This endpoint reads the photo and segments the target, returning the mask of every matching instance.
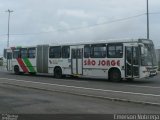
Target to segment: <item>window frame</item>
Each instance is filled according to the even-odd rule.
[[[84,58],[90,58],[91,56],[91,45],[84,45]],[[89,47],[89,52],[85,51],[87,47],[88,49]]]
[[[61,49],[61,57],[65,59],[68,58],[70,58],[70,46],[62,46]],[[67,52],[64,51],[67,50]],[[63,49],[66,48],[68,49]],[[69,52],[68,50],[69,48]]]
[[[28,49],[27,48],[22,48],[20,49],[20,56],[21,56],[21,58],[28,58]],[[26,53],[25,54],[24,53],[22,54],[22,52],[23,50],[26,50]],[[24,56],[25,55],[25,56]]]
[[[108,44],[107,45],[107,58],[123,58],[124,50],[123,52],[124,47],[123,48],[123,43],[110,43]],[[110,52],[109,47],[112,46],[113,47],[114,45],[114,50],[115,54],[116,55],[112,56],[108,53]],[[118,50],[117,51],[116,47],[120,46],[121,46],[121,51],[119,52],[122,52],[121,54],[117,55],[116,54]]]
[[[20,50],[19,49],[15,49],[14,51],[13,49],[13,59],[21,58],[20,54]],[[17,56],[15,58],[15,51],[16,53]],[[17,55],[17,53],[18,53],[18,54]]]
[[[90,57],[93,58],[106,58],[107,54],[107,45],[105,44],[92,44],[91,47],[91,53]],[[94,51],[94,47],[105,47],[105,51]],[[104,52],[103,55],[105,52],[105,56],[100,55],[102,56],[97,56],[93,55],[96,53],[94,52],[102,52],[100,53]]]
[[[36,47],[30,47],[32,48],[28,48],[28,54],[28,58],[32,59],[35,58],[36,58]],[[33,51],[34,49],[34,52],[29,53],[31,52],[29,52],[31,49]],[[30,57],[30,55],[33,55],[33,57]]]
[[[60,46],[50,46],[49,49],[49,58],[61,58],[62,56],[62,47]],[[51,56],[51,49],[53,49],[54,48],[60,48],[60,52],[59,50],[60,55],[57,57],[56,55],[55,57],[53,56]],[[54,53],[52,54],[54,55]]]

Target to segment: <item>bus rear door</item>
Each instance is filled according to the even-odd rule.
[[[72,55],[71,53],[71,71],[73,75],[82,75],[83,74],[82,70],[83,72],[83,48],[72,48],[71,51]]]

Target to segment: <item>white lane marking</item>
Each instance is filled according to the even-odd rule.
[[[129,86],[138,87],[149,88],[156,89],[160,89],[160,87],[152,86],[146,86],[134,85],[126,85],[124,86]]]
[[[37,82],[22,80],[13,79],[5,78],[0,78],[0,79],[4,79],[10,81],[15,80],[13,81],[21,82],[32,83],[37,84],[48,85],[62,87],[72,88],[79,89],[89,90],[98,91],[109,92],[118,93],[129,94],[138,95],[147,96],[160,97],[160,95],[156,94],[152,94],[140,93],[131,92],[121,91],[109,90],[103,89],[89,88],[84,87],[72,86],[57,84],[45,83],[41,82]]]

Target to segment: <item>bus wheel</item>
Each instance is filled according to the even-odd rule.
[[[60,67],[56,67],[54,70],[54,77],[57,78],[62,78],[62,71]]]
[[[29,72],[30,75],[36,75],[36,72]]]
[[[109,74],[109,80],[115,82],[120,82],[121,80],[121,74],[119,70],[118,69],[114,69],[110,71]]]
[[[134,80],[134,78],[127,78],[127,80],[126,78],[127,82],[133,82]]]
[[[16,75],[20,74],[19,67],[18,66],[14,66],[14,72]]]

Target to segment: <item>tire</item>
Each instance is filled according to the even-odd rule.
[[[21,74],[20,73],[19,68],[20,67],[16,66],[14,68],[14,73],[17,75]]]
[[[127,82],[133,82],[134,80],[134,78],[127,78],[127,80],[126,78]]]
[[[29,74],[34,76],[35,74],[36,76],[36,72],[29,72]]]
[[[60,67],[56,67],[54,70],[54,77],[57,78],[62,78],[62,71]]]
[[[114,69],[110,71],[109,74],[109,80],[115,82],[120,82],[121,80],[121,74],[119,70],[118,69]]]

